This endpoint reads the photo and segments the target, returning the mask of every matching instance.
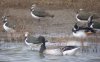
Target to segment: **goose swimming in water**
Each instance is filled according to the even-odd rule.
[[[56,50],[56,48],[52,49],[49,48],[49,49],[46,48],[45,43],[45,39],[46,38],[42,39],[42,45],[41,45],[39,53],[41,54],[45,53],[44,54],[57,55],[74,55],[77,51],[79,48],[76,46],[65,46],[61,48],[57,48]]]
[[[14,27],[14,24],[12,27],[11,24],[8,23],[7,20],[8,22],[7,17],[9,16],[3,16],[2,18],[3,20],[3,24],[4,22],[3,27],[6,32],[12,33],[17,31],[14,30],[15,25]]]
[[[33,17],[39,20],[42,18],[47,17],[52,17],[53,19],[54,15],[52,15],[45,11],[41,9],[36,7],[36,4],[34,4],[32,5],[30,11],[31,9],[31,13],[32,17]]]
[[[25,32],[25,36],[24,34],[25,38],[24,41],[26,45],[28,45],[32,50],[36,50],[39,51],[42,41],[40,40],[46,37],[40,35],[35,37],[30,35],[30,33],[29,32]],[[62,44],[58,42],[50,42],[46,40],[45,39],[46,43],[46,47],[53,48],[51,47],[55,48],[61,46],[65,46],[65,43]]]

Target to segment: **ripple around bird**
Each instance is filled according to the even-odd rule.
[[[94,47],[92,47],[96,45],[94,44],[93,44],[91,48],[88,49],[88,52],[85,51],[81,52],[81,48],[75,56],[56,56],[48,55],[40,56],[38,52],[33,50],[29,50],[31,49],[27,47],[29,46],[27,46],[23,43],[19,42],[20,43],[16,42],[13,43],[11,42],[8,43],[2,42],[0,44],[0,61],[5,62],[33,62],[31,61],[38,62],[45,62],[43,61],[48,62],[52,62],[50,61],[57,62],[67,62],[65,61],[72,62],[99,62],[100,60],[100,53],[99,55],[100,49],[100,44],[97,44],[98,52],[95,52],[95,49],[94,51],[92,50],[96,48]]]

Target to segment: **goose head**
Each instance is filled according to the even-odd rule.
[[[44,42],[48,42],[47,41],[44,36],[40,36],[36,39],[39,41],[44,44],[46,43]]]
[[[40,36],[39,39],[42,43],[41,47],[40,48],[39,53],[43,53],[43,52],[46,48],[45,43],[46,41],[44,37],[42,36]]]

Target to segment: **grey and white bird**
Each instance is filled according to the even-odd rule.
[[[45,43],[46,41],[45,46],[48,48],[56,48],[60,46],[62,47],[66,45],[62,45],[61,43],[55,42],[50,42],[46,40],[44,36],[42,36],[34,37],[29,34],[29,32],[25,32],[25,37],[24,41],[26,45],[27,45],[33,50],[39,51],[40,47],[42,43],[42,40],[45,39]]]
[[[3,24],[4,22],[3,27],[6,32],[13,33],[17,31],[15,30],[14,29],[15,25],[9,24],[8,21],[7,17],[10,17],[8,16],[3,16],[2,18]]]
[[[93,28],[87,27],[81,27],[77,25],[77,22],[74,26],[74,28],[72,28],[73,36],[80,38],[86,38],[86,37],[95,33],[95,30]]]
[[[93,20],[93,16],[90,16],[88,22],[88,27],[93,28],[95,30],[100,31],[100,22],[94,21]]]
[[[43,36],[35,37],[29,35],[29,32],[25,32],[25,40],[24,40],[26,45],[27,45],[33,50],[39,50],[39,48],[42,42],[41,40],[44,38]],[[47,41],[46,40],[46,42],[47,42]]]
[[[39,51],[40,54],[44,54],[57,55],[72,55],[76,54],[76,53],[79,48],[76,46],[66,46],[59,48],[61,47],[55,48],[50,48],[52,49],[48,48],[50,49],[46,48],[45,43],[45,39],[46,38],[42,39],[42,44]]]
[[[40,19],[45,17],[49,17],[53,18],[55,16],[49,13],[44,10],[42,10],[42,9],[37,7],[36,4],[34,4],[32,5],[30,11],[31,9],[31,13],[32,17],[34,17],[36,19],[40,20]]]
[[[93,15],[93,19],[96,19],[100,18],[100,16],[98,14],[86,11],[83,9],[79,9],[79,11],[77,11],[76,18],[77,21],[80,22],[88,22],[88,18],[92,15]]]

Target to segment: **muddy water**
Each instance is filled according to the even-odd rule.
[[[81,48],[75,56],[58,56],[48,55],[40,56],[38,52],[38,51],[31,50],[30,48],[23,43],[15,42],[14,43],[10,42],[9,43],[1,42],[0,45],[0,62],[100,62],[100,56],[99,52],[100,54],[100,49],[99,45],[95,47],[99,48],[98,49],[97,52],[93,46],[90,48],[89,48],[87,52],[85,51],[83,51],[82,53]]]

